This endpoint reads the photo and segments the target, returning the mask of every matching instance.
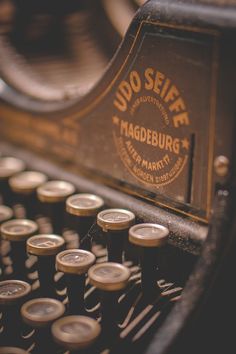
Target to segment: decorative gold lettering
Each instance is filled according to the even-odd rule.
[[[178,128],[181,125],[188,125],[190,124],[189,119],[188,113],[186,112],[173,116],[173,121],[174,127]]]
[[[154,86],[153,90],[158,94],[160,94],[160,88],[162,84],[165,77],[165,75],[158,71],[156,73]]]
[[[169,101],[173,101],[175,98],[179,96],[179,92],[175,85],[172,85],[166,95],[164,99],[164,100],[167,104]]]
[[[182,98],[180,97],[172,103],[169,107],[169,109],[172,113],[174,111],[178,113],[178,112],[183,111],[187,108],[186,107],[185,104]]]
[[[136,72],[138,71],[131,71],[130,76],[130,84],[134,92],[137,93],[141,90],[141,80],[138,73]]]
[[[152,68],[148,68],[146,69],[144,74],[147,81],[145,82],[145,86],[146,90],[151,90],[153,89],[154,81],[152,77],[153,73],[154,75],[154,70]]]

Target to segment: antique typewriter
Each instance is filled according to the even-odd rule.
[[[0,353],[38,353],[155,354],[236,353],[234,321],[236,313],[235,298],[236,234],[235,145],[236,15],[235,0],[130,0],[50,0],[0,0],[0,312]]]

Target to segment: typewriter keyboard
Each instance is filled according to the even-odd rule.
[[[72,183],[59,179],[53,180],[41,171],[27,170],[24,162],[19,159],[11,157],[0,157],[0,191],[1,195],[0,214],[0,309],[1,314],[0,323],[0,353],[97,353],[142,353],[153,335],[159,328],[174,305],[180,298],[184,283],[183,278],[174,276],[175,270],[166,272],[169,250],[168,240],[169,232],[167,227],[157,223],[145,223],[130,210],[119,208],[112,208],[104,203],[102,196],[80,192]]]

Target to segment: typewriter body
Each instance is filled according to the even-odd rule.
[[[236,10],[234,1],[206,0],[202,1],[152,0],[146,2],[105,1],[68,2],[17,2],[3,1],[2,5],[0,45],[0,112],[1,160],[9,156],[23,161],[27,170],[41,172],[51,181],[67,181],[74,189],[68,196],[78,193],[86,193],[102,199],[104,203],[102,210],[129,211],[136,219],[123,229],[112,226],[94,213],[89,223],[83,220],[84,215],[71,212],[65,199],[53,204],[39,195],[39,187],[27,201],[12,186],[11,178],[1,177],[2,203],[12,210],[11,220],[33,219],[40,229],[30,234],[60,234],[65,241],[64,252],[74,249],[86,249],[97,257],[95,268],[109,261],[124,265],[130,272],[129,280],[119,288],[116,294],[97,282],[93,273],[87,268],[83,287],[78,290],[75,286],[81,281],[72,277],[68,283],[64,266],[57,260],[52,288],[57,288],[55,299],[66,307],[60,315],[62,321],[69,315],[83,315],[98,322],[101,330],[90,346],[74,347],[63,340],[63,334],[56,331],[57,318],[45,328],[27,320],[25,302],[49,297],[46,270],[39,255],[30,249],[25,237],[23,248],[27,248],[24,279],[18,275],[14,242],[1,225],[1,281],[24,280],[32,289],[20,303],[21,309],[19,320],[23,330],[11,332],[4,323],[4,317],[13,315],[0,296],[3,323],[1,347],[18,347],[31,353],[47,352],[64,353],[68,350],[78,353],[133,353],[158,354],[235,352],[234,331],[230,324],[235,317],[235,295],[233,275],[235,264],[236,206],[235,183],[235,107],[236,57],[235,42]],[[163,227],[168,236],[164,244],[158,243],[147,246],[147,239],[137,241],[137,230],[133,224]],[[112,241],[119,233],[125,238],[119,260],[119,244]],[[74,306],[80,298],[84,309],[73,312]],[[71,292],[83,289],[82,299]],[[156,294],[150,298],[146,293],[152,292],[154,286]],[[43,338],[47,338],[50,345],[45,345]],[[91,246],[83,247],[88,239]],[[93,324],[93,334],[98,328]],[[42,223],[47,216],[47,225]],[[111,222],[121,222],[116,218]]]

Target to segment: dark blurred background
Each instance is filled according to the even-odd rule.
[[[80,97],[87,93],[102,75],[109,61],[113,56],[127,29],[136,11],[146,1],[142,0],[33,0],[0,0],[0,75],[3,80],[21,92],[38,99],[50,101]]]

